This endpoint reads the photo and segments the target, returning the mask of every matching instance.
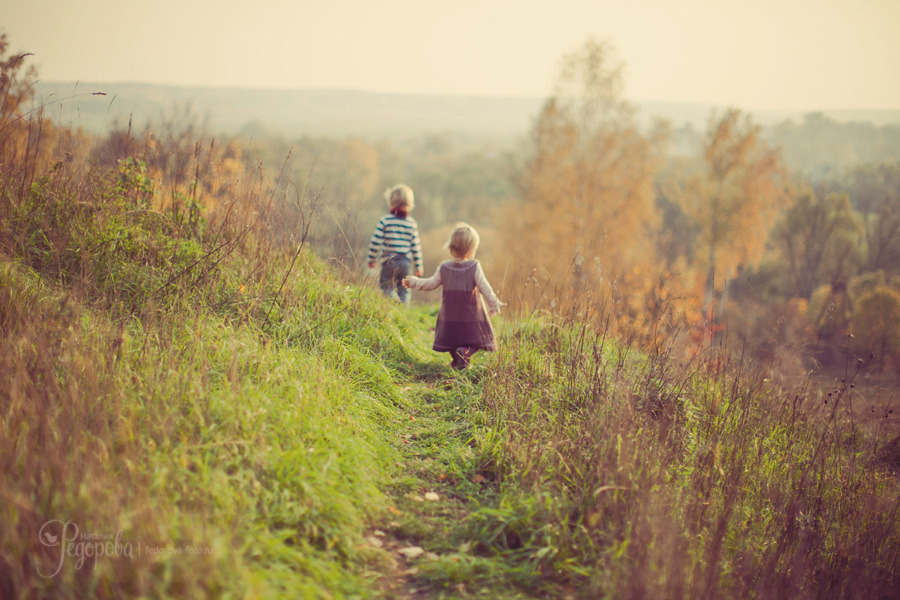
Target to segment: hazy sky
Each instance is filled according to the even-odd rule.
[[[42,80],[133,81],[183,85],[294,88],[339,88],[401,93],[532,96],[549,96],[561,57],[579,47],[590,36],[611,41],[625,65],[625,94],[631,100],[697,101],[748,109],[794,109],[879,108],[900,109],[900,0],[258,0],[233,3],[223,0],[0,0],[0,31],[7,33],[14,51],[31,51]]]

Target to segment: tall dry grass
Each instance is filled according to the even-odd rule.
[[[675,342],[641,351],[613,334],[614,297],[576,314],[552,315],[535,311],[525,320],[505,327],[505,347],[484,386],[483,401],[493,436],[484,441],[485,475],[498,479],[509,498],[503,511],[487,510],[475,514],[470,524],[484,551],[507,555],[562,583],[578,597],[640,598],[644,597],[885,598],[893,596],[900,582],[900,504],[896,475],[880,459],[876,448],[896,435],[883,429],[864,445],[841,414],[857,398],[855,370],[822,395],[811,377],[792,387],[780,387],[770,376],[774,366],[730,350],[726,332],[686,358]]]

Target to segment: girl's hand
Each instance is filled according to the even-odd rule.
[[[403,287],[408,289],[410,287],[409,284],[409,276],[402,278],[401,285],[402,283]]]
[[[375,268],[376,262],[374,261],[370,261],[368,264],[369,268]]]

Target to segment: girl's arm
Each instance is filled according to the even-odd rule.
[[[402,282],[406,288],[423,291],[428,291],[436,289],[442,285],[442,281],[440,275],[440,266],[438,268],[433,276],[429,278],[422,278],[414,276],[408,276],[404,278]]]
[[[475,282],[477,288],[488,303],[489,314],[492,315],[499,313],[501,307],[506,304],[501,302],[494,292],[486,278],[480,263],[478,263],[476,268],[475,277]]]

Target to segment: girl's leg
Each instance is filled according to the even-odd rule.
[[[451,366],[454,369],[459,369],[457,370],[465,369],[467,364],[459,354],[458,349],[448,351],[452,359]]]
[[[459,357],[459,361],[462,366],[460,368],[465,368],[469,365],[470,359],[472,355],[480,349],[474,346],[463,346],[455,349],[454,354]]]

